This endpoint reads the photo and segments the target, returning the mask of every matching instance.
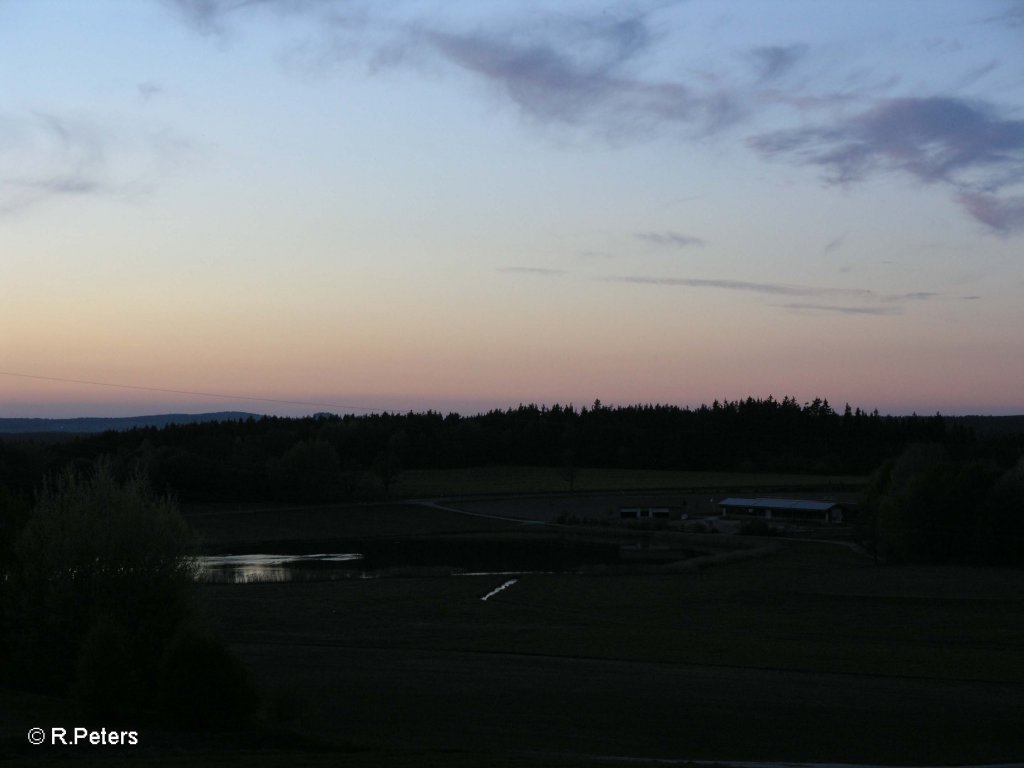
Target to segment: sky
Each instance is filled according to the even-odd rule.
[[[56,417],[237,410],[279,414],[427,410],[468,414],[527,403],[700,405],[714,400],[794,396],[889,413],[1024,414],[1024,2],[993,0],[586,2],[254,0],[0,0],[0,417]]]

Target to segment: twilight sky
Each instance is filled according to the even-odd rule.
[[[0,416],[114,415],[235,409],[292,415],[350,407],[472,412],[530,402],[699,404],[717,399],[793,395],[895,413],[1024,413],[1024,1],[557,2],[262,0],[0,0]],[[152,390],[240,395],[288,404]],[[103,382],[152,389],[125,389],[73,382]]]

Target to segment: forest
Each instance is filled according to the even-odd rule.
[[[575,467],[868,475],[915,443],[941,444],[954,460],[978,460],[1006,469],[1024,452],[1020,433],[979,439],[972,429],[939,416],[883,416],[847,406],[839,413],[821,398],[802,404],[790,397],[714,402],[694,409],[665,405],[604,406],[597,400],[590,407],[525,405],[471,416],[433,412],[335,416],[326,413],[304,418],[269,417],[144,428],[64,439],[0,439],[0,486],[12,495],[32,495],[46,477],[68,468],[87,467],[100,456],[110,456],[119,472],[142,471],[157,492],[169,492],[182,502],[274,500],[305,503],[372,499],[390,495],[394,481],[404,469],[439,469],[505,465],[559,467],[570,477]]]

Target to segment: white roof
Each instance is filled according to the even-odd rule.
[[[718,502],[719,506],[768,509],[781,509],[821,511],[826,511],[840,505],[836,502],[769,498],[738,498],[730,497]]]

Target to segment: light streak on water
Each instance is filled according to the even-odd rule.
[[[517,583],[518,579],[512,579],[507,581],[481,598],[482,601],[485,601],[513,584]]]

